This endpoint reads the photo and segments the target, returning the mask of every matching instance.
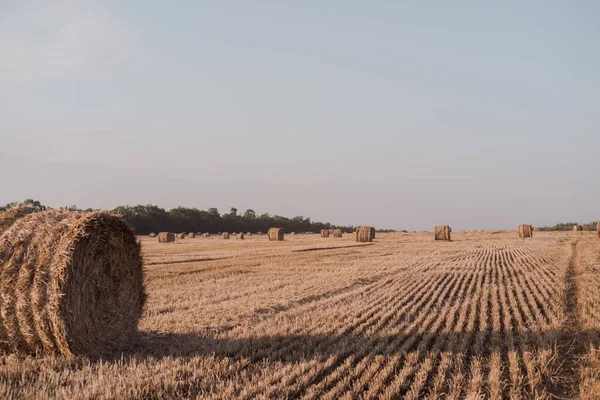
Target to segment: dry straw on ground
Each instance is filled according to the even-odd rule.
[[[582,225],[576,224],[575,226],[574,224],[573,231],[578,231],[576,232],[583,231],[583,229]]]
[[[175,242],[175,234],[174,234],[170,232],[160,232],[158,235],[158,239],[159,243],[166,243]]]
[[[329,230],[325,229],[322,229],[321,232],[321,237],[324,238],[328,238],[329,236]]]
[[[527,224],[520,224],[518,228],[519,237],[524,238],[528,238],[533,236],[533,230],[531,225]]]
[[[268,235],[269,241],[283,241],[284,239],[284,234],[283,229],[279,228],[270,228],[268,232]]]
[[[333,237],[336,238],[340,238],[344,235],[343,234],[341,229],[334,229],[333,232]]]
[[[238,233],[236,236],[236,239],[240,240],[244,240],[245,239],[244,234],[245,233],[240,233],[242,232]]]
[[[451,239],[451,229],[449,226],[445,225],[443,226],[435,226],[434,237],[435,235],[435,240],[443,240],[450,241]]]
[[[374,238],[374,227],[366,226],[358,226],[356,229],[355,236],[355,240],[358,242],[372,242]]]
[[[223,232],[222,237],[224,239],[230,239],[230,234],[227,232]]]
[[[3,350],[22,353],[57,353],[69,359],[77,355],[100,356],[126,349],[136,337],[138,324],[146,298],[143,279],[143,266],[140,247],[134,234],[121,217],[98,211],[85,213],[56,209],[23,216],[0,236],[0,297],[2,301],[0,316],[0,346]]]

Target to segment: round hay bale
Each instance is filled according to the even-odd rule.
[[[249,237],[253,235],[252,234],[251,232],[247,232],[246,235],[247,236]]]
[[[325,229],[322,229],[321,232],[321,237],[324,238],[328,238],[329,236],[329,230]]]
[[[600,238],[600,222],[597,223],[597,229],[598,235]]]
[[[355,236],[355,240],[358,242],[372,242],[374,238],[374,228],[369,226],[358,226],[356,229]]]
[[[573,231],[579,232],[584,230],[583,229],[582,225],[576,224],[575,226],[574,224]]]
[[[11,227],[17,220],[29,214],[36,212],[35,208],[22,204],[18,204],[0,213],[0,234],[4,231]]]
[[[208,238],[210,237],[210,233],[205,233],[201,235],[203,236],[201,237]]]
[[[195,238],[196,236],[196,234],[192,232],[191,232],[187,234],[187,237],[190,238]]]
[[[443,240],[450,241],[451,239],[451,229],[449,226],[445,225],[443,226],[435,226],[434,231],[434,237],[436,241],[439,240]]]
[[[156,237],[157,236],[156,233],[152,232],[147,235],[152,238]]]
[[[12,352],[59,354],[69,359],[79,355],[99,357],[128,349],[137,336],[138,324],[146,298],[143,276],[143,264],[140,245],[132,231],[120,216],[98,211],[85,213],[56,209],[31,214],[21,218],[0,236],[0,348]]]
[[[268,235],[269,241],[283,241],[284,239],[284,234],[283,229],[279,228],[270,228],[268,232]]]
[[[230,234],[227,232],[223,232],[222,237],[224,239],[230,239]]]
[[[533,236],[533,229],[532,225],[526,224],[522,224],[518,226],[519,237],[522,238],[528,238]]]
[[[341,238],[343,235],[343,233],[341,229],[334,229],[333,232],[333,237],[336,238]]]
[[[236,239],[240,240],[244,240],[245,238],[244,233],[241,233],[240,231],[240,233],[236,235]]]
[[[185,239],[185,233],[178,233],[180,234],[176,234],[176,239],[180,240]]]
[[[166,243],[175,242],[175,234],[174,234],[170,232],[160,232],[158,235],[158,239],[159,243]]]
[[[260,236],[263,236],[263,232],[258,232],[256,233]]]

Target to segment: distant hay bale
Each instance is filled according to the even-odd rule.
[[[251,232],[247,232],[246,235],[246,236],[251,237],[252,235],[252,233]]]
[[[205,233],[201,235],[203,236],[201,237],[208,238],[210,237],[210,233]]]
[[[0,213],[0,234],[4,231],[11,227],[17,220],[29,214],[36,212],[35,208],[22,204],[18,204]]]
[[[333,237],[336,238],[340,238],[344,235],[343,234],[341,229],[334,229],[333,232]]]
[[[598,222],[597,225],[597,231],[599,238],[600,236],[600,222]]]
[[[291,232],[290,234],[291,236],[295,236],[297,234],[295,232]]]
[[[524,238],[528,238],[533,236],[533,230],[531,225],[527,224],[522,224],[518,226],[519,237]]]
[[[258,232],[256,233],[260,236],[263,236],[263,232]]]
[[[374,228],[369,226],[358,226],[356,229],[355,236],[355,240],[358,242],[372,242],[374,238]]]
[[[187,234],[187,237],[190,238],[195,238],[196,236],[196,234],[192,232],[191,232]]]
[[[222,237],[224,239],[230,239],[230,234],[227,232],[223,232]]]
[[[240,233],[236,235],[236,239],[240,240],[244,240],[245,238],[244,233],[241,233],[240,231]]]
[[[578,231],[576,232],[583,231],[583,229],[582,225],[576,224],[575,226],[574,224],[573,231]]]
[[[324,238],[328,238],[329,236],[329,230],[325,229],[322,229],[321,232],[321,237]]]
[[[98,357],[127,350],[137,337],[138,325],[146,298],[143,275],[143,264],[140,245],[132,231],[122,217],[99,211],[83,213],[60,209],[35,213],[22,217],[0,236],[0,297],[2,304],[0,315],[0,349],[8,352],[48,354],[57,354],[70,359],[80,355]]]
[[[178,233],[180,234],[176,234],[176,239],[181,240],[181,239],[185,239],[185,233]]]
[[[445,225],[443,226],[435,226],[434,233],[435,240],[443,240],[450,241],[451,239],[451,229],[449,226]]]
[[[156,233],[152,232],[147,235],[152,238],[156,237],[157,236]]]
[[[283,241],[284,239],[284,234],[283,229],[279,228],[270,228],[268,231],[268,235],[269,241]]]
[[[160,232],[158,235],[158,239],[159,243],[166,243],[175,242],[175,238],[176,239],[174,234],[170,232]]]

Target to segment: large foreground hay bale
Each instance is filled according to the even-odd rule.
[[[22,204],[18,204],[0,213],[0,234],[4,231],[11,227],[17,220],[29,214],[36,212],[35,208]]]
[[[375,231],[374,227],[366,226],[358,226],[356,229],[355,236],[355,240],[358,242],[372,242],[374,238],[374,233]]]
[[[321,232],[321,237],[324,238],[328,238],[329,236],[329,230],[327,229],[322,229]]]
[[[241,232],[236,235],[236,239],[240,240],[244,240],[245,238],[244,233]]]
[[[528,238],[533,236],[533,229],[532,225],[526,224],[522,224],[518,226],[519,237],[524,238]]]
[[[170,232],[160,232],[158,235],[158,239],[159,243],[166,243],[175,242],[175,234],[174,234]]]
[[[333,232],[333,237],[336,238],[340,238],[344,235],[343,234],[341,229],[334,229]]]
[[[573,231],[580,232],[578,231],[583,231],[583,229],[582,225],[576,224],[575,226],[574,224]]]
[[[435,226],[434,232],[435,240],[443,240],[450,241],[451,239],[451,229],[449,226],[445,225],[443,226]]]
[[[230,236],[228,232],[224,232],[222,235],[222,238],[225,239],[230,239]]]
[[[143,265],[140,246],[133,232],[121,217],[100,211],[86,213],[57,209],[32,214],[22,217],[0,236],[0,349],[23,353],[56,353],[68,358],[78,355],[97,356],[109,355],[128,348],[137,335],[138,324],[146,298],[143,280]]]
[[[270,228],[268,231],[268,235],[269,241],[283,241],[284,239],[284,234],[283,229],[279,228]]]

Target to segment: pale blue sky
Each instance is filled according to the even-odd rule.
[[[455,230],[515,228],[518,223],[549,224],[566,220],[584,222],[600,219],[600,3],[593,1],[431,2],[271,1],[257,2],[71,1],[41,2],[0,0],[0,168],[3,172],[0,203],[32,197],[52,206],[75,204],[85,207],[111,208],[121,204],[155,204],[169,209],[178,205],[226,211],[233,207],[290,216],[300,215],[340,224],[366,224],[401,229],[431,229],[434,224],[450,224]]]

